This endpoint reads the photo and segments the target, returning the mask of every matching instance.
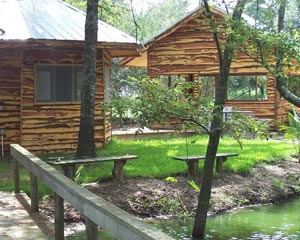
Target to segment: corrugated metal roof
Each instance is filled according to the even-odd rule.
[[[75,40],[83,41],[84,39],[86,13],[60,0],[0,0],[0,39],[7,40],[43,39],[56,40]],[[136,43],[136,39],[112,26],[98,20],[98,42],[121,43]]]

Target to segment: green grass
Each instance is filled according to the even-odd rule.
[[[0,191],[7,191],[9,192],[14,191],[14,181],[13,164],[11,160],[7,157],[1,159],[0,168]],[[20,182],[21,190],[29,195],[30,191],[30,184],[29,186],[30,177],[29,173],[26,168],[19,164],[20,168],[19,170],[20,174]],[[51,189],[43,183],[39,181],[38,184],[38,188],[40,195],[48,195],[52,194]]]
[[[185,162],[172,160],[172,157],[181,155],[186,156],[188,151],[188,155],[205,154],[208,138],[205,136],[194,136],[187,138],[153,139],[137,140],[123,141],[115,139],[104,148],[97,151],[97,156],[106,156],[130,154],[140,156],[135,160],[129,160],[124,168],[124,176],[128,178],[144,176],[144,177],[163,178],[170,176],[175,176],[178,174],[186,174],[187,170],[187,166]],[[231,157],[224,164],[224,169],[240,172],[250,172],[257,162],[269,162],[288,157],[294,152],[294,148],[293,144],[285,142],[279,142],[263,140],[243,140],[243,150],[235,140],[228,138],[224,138],[220,140],[219,152],[235,152],[240,155],[236,157]],[[89,182],[102,179],[111,178],[111,170],[114,163],[100,163],[98,164],[93,164],[90,168],[84,169],[80,172],[79,182]],[[199,161],[200,171],[203,166],[204,161]]]
[[[123,141],[115,139],[103,148],[97,150],[97,156],[107,156],[131,154],[140,156],[135,160],[129,160],[124,168],[124,176],[127,178],[144,177],[163,178],[187,173],[187,166],[185,162],[172,160],[172,156],[187,155],[204,154],[207,146],[208,136],[192,136],[194,137],[182,138],[157,139],[131,140]],[[224,164],[224,169],[239,172],[250,172],[255,165],[260,162],[271,162],[276,161],[282,158],[288,158],[295,151],[293,143],[262,140],[243,140],[243,149],[240,149],[239,145],[235,140],[226,137],[221,139],[218,152],[234,152],[240,154],[236,157],[231,157]],[[111,178],[112,162],[94,164],[83,168],[79,171],[77,181],[81,183],[84,183]],[[12,164],[2,160],[0,167],[0,176],[4,181],[0,181],[0,190],[5,191],[13,191],[13,175]],[[29,192],[29,177],[26,169],[21,168],[21,187],[23,191]],[[40,194],[49,194],[49,189],[45,186],[41,185]],[[64,156],[67,158],[72,158],[72,154],[59,154],[59,156]],[[40,157],[45,160],[48,159],[49,155],[41,155]],[[200,172],[204,161],[200,161]]]

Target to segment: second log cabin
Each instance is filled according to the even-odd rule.
[[[219,73],[219,62],[217,48],[211,28],[207,20],[204,7],[200,6],[170,27],[142,45],[144,49],[140,57],[131,57],[122,59],[122,65],[126,66],[141,67],[146,68],[150,77],[164,77],[167,83],[167,87],[172,85],[172,78],[182,78],[190,82],[195,82],[194,92],[203,97],[213,96],[215,87]],[[279,124],[287,120],[288,102],[282,99],[275,86],[275,78],[266,68],[245,54],[239,51],[235,51],[235,56],[231,65],[226,104],[226,109],[237,108],[242,111],[249,112],[253,112],[257,118],[269,120],[272,129],[278,129]],[[216,23],[218,29],[226,28],[224,19],[226,15],[226,12],[216,7],[212,9],[212,17]],[[244,19],[250,27],[255,24],[254,20],[244,15]],[[222,43],[225,41],[224,35],[222,30],[218,33]]]

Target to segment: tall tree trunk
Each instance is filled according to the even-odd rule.
[[[203,0],[207,15],[209,19],[212,30],[218,51],[219,63],[219,76],[217,80],[215,97],[213,117],[210,130],[209,141],[206,152],[206,157],[203,172],[200,191],[198,199],[198,202],[192,236],[197,238],[201,238],[204,236],[211,192],[214,167],[215,160],[223,125],[223,110],[226,99],[228,84],[228,78],[234,50],[234,33],[229,34],[226,41],[223,53],[222,50],[216,29],[216,25],[212,20],[209,6],[207,0]],[[233,20],[240,20],[245,5],[248,0],[239,0],[235,8],[232,16]]]
[[[98,0],[87,0],[87,11],[85,27],[85,36],[84,59],[83,80],[81,96],[80,126],[78,136],[78,143],[77,147],[76,158],[83,157],[93,157],[97,154],[95,153],[94,130],[94,120],[95,90],[96,68],[97,44],[98,16]]]

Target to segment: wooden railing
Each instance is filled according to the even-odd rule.
[[[38,211],[38,188],[37,179],[41,180],[52,189],[55,194],[55,239],[58,240],[64,239],[64,214],[63,201],[65,200],[78,210],[85,218],[87,239],[92,240],[98,239],[98,226],[105,229],[118,239],[123,240],[169,240],[174,239],[155,229],[121,209],[83,188],[51,166],[19,145],[17,144],[12,144],[9,149],[14,160],[14,170],[15,192],[20,192],[20,186],[19,163],[25,166],[30,173],[30,186],[31,208],[34,211]]]

